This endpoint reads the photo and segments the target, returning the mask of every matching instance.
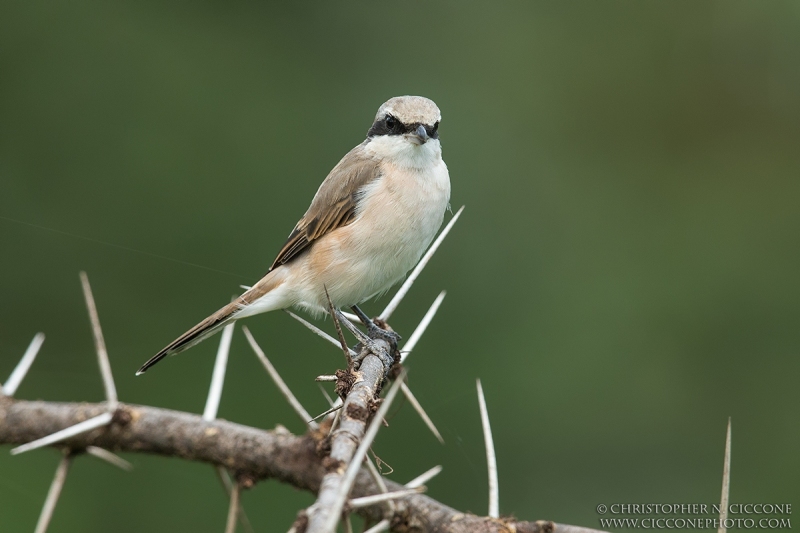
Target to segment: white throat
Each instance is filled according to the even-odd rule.
[[[441,145],[439,139],[431,139],[421,145],[416,145],[401,135],[383,135],[374,137],[368,140],[365,146],[366,151],[380,160],[390,162],[400,168],[411,168],[420,169],[427,168],[441,161]]]

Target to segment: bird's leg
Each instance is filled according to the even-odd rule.
[[[362,323],[367,329],[368,336],[373,339],[380,339],[386,341],[390,346],[393,353],[397,350],[397,344],[402,338],[400,335],[388,328],[388,325],[384,322],[380,320],[380,325],[374,320],[370,319],[356,304],[350,307],[358,317]]]
[[[351,309],[358,317],[362,324],[368,327],[375,326],[374,322],[356,305],[352,305]]]
[[[353,305],[351,308],[358,317],[362,324],[367,327],[367,333],[369,337],[374,339],[378,338],[386,341],[391,344],[395,344],[403,338],[400,335],[390,329],[387,329],[378,325],[375,321],[369,318],[357,305]],[[387,326],[385,322],[381,321],[383,326]]]

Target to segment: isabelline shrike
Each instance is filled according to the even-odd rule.
[[[257,314],[290,307],[299,307],[318,315],[328,309],[328,296],[336,308],[351,307],[363,316],[356,305],[385,291],[402,278],[419,260],[439,229],[449,204],[450,186],[448,170],[442,158],[438,130],[442,115],[433,101],[419,96],[403,96],[390,99],[380,107],[365,140],[344,156],[323,181],[306,212],[297,224],[266,275],[246,292],[199,323],[165,347],[143,365],[137,374],[142,373],[166,356],[178,353],[205,339],[231,321]]]

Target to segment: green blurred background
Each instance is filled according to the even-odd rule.
[[[329,169],[364,137],[378,105],[394,95],[419,94],[433,98],[443,111],[442,141],[453,184],[452,206],[468,209],[392,320],[394,328],[408,335],[441,288],[449,295],[409,363],[412,388],[446,437],[442,448],[406,404],[396,409],[374,448],[402,482],[439,463],[445,472],[429,484],[431,496],[462,510],[487,513],[486,469],[474,379],[483,379],[498,453],[502,512],[599,528],[596,504],[622,502],[717,502],[720,494],[725,424],[733,418],[732,501],[797,503],[800,495],[800,357],[800,208],[800,4],[793,2],[403,2],[307,2],[280,6],[261,2],[75,2],[3,2],[0,13],[0,379],[5,379],[37,330],[48,338],[18,397],[59,401],[99,401],[104,398],[77,272],[89,272],[121,400],[195,412],[203,409],[217,341],[207,342],[135,379],[134,370],[154,352],[263,274]],[[88,457],[75,462],[51,526],[51,532],[223,531],[227,502],[209,466],[129,453],[136,467],[129,475]],[[246,321],[306,408],[319,413],[327,406],[312,377],[341,367],[341,355],[280,312]],[[219,416],[265,429],[281,423],[297,433],[304,427],[278,394],[237,329]],[[3,531],[32,531],[59,456],[47,449],[13,458],[0,449],[0,519]],[[244,495],[244,504],[257,531],[284,531],[313,496],[269,480]],[[389,299],[365,305],[375,315]]]

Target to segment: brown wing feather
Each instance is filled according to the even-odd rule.
[[[378,162],[367,154],[363,143],[349,152],[334,168],[320,186],[308,210],[295,227],[270,268],[272,270],[288,262],[311,246],[314,241],[336,229],[345,226],[354,220],[361,190],[366,185],[381,177]]]

